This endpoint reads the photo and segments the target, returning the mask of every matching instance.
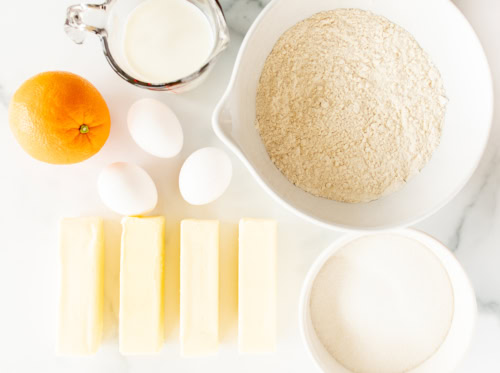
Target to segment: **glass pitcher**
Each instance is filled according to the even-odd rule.
[[[217,57],[227,46],[229,42],[229,31],[220,5],[217,0],[187,0],[203,12],[211,26],[214,37],[214,45],[211,53],[203,65],[195,72],[178,80],[159,84],[145,81],[138,77],[134,77],[134,72],[130,68],[124,55],[122,42],[126,23],[129,15],[143,0],[108,0],[101,4],[81,4],[70,6],[67,10],[65,28],[67,34],[76,44],[82,44],[87,33],[96,34],[100,39],[104,54],[112,68],[121,78],[138,87],[154,90],[163,90],[178,93],[186,91],[193,88],[203,81],[213,66]]]

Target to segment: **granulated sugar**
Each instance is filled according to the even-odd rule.
[[[338,250],[323,266],[313,284],[310,301],[311,319],[318,338],[330,354],[341,364],[354,373],[402,373],[416,367],[430,357],[440,346],[446,337],[451,325],[454,309],[453,291],[446,271],[432,252],[418,242],[402,236],[390,234],[378,234],[357,239]]]
[[[269,155],[276,166],[293,184],[314,195],[345,202],[367,202],[399,189],[428,162],[439,143],[444,120],[446,103],[445,93],[439,72],[410,33],[379,15],[356,9],[339,9],[319,13],[297,24],[283,34],[266,60],[260,79],[256,99],[256,125]]]

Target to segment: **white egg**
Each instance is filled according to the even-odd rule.
[[[178,119],[174,112],[166,105],[159,101],[149,98],[145,98],[137,101],[130,107],[127,118],[128,126],[131,136],[140,148],[152,155],[162,158],[168,158],[176,156],[181,151],[183,144],[183,133],[182,128]]]
[[[179,189],[184,199],[189,203],[193,205],[202,205],[210,203],[220,197],[225,191],[229,185],[232,175],[232,165],[230,160],[226,153],[219,149],[210,147],[197,150],[188,157],[182,166],[179,177]]]
[[[156,187],[152,179],[148,173],[140,167],[133,164],[121,162],[117,162],[109,165],[101,171],[98,180],[98,192],[103,203],[109,208],[115,212],[122,215],[130,216],[146,214],[156,207],[158,196]]]

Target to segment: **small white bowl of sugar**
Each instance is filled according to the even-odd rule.
[[[407,229],[375,233],[349,235],[335,242],[322,253],[312,266],[305,280],[301,296],[299,317],[303,340],[312,358],[322,371],[337,373],[451,373],[457,366],[465,354],[473,334],[477,310],[474,292],[465,272],[451,252],[437,240],[416,230]]]

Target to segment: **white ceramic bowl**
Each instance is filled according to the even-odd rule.
[[[451,373],[457,366],[464,356],[470,343],[474,330],[477,313],[475,294],[466,274],[460,264],[449,250],[441,243],[435,239],[419,231],[408,229],[387,231],[383,234],[397,234],[419,242],[433,252],[448,273],[454,294],[454,313],[450,329],[444,342],[434,354],[422,364],[407,373]],[[310,269],[304,282],[300,299],[299,322],[303,341],[310,355],[320,370],[325,372],[338,373],[353,373],[341,365],[328,353],[319,340],[314,330],[310,316],[310,297],[312,285],[318,273],[326,262],[336,251],[350,242],[365,235],[361,234],[352,234],[344,237],[336,241],[319,256]]]
[[[480,43],[471,27],[456,7],[448,0],[274,0],[261,13],[247,34],[238,55],[232,77],[226,92],[214,111],[213,126],[217,135],[245,164],[264,189],[284,205],[300,215],[324,226],[342,229],[373,230],[410,225],[435,212],[459,192],[476,169],[486,145],[492,120],[493,94],[490,70]],[[301,20],[321,11],[345,7],[366,9],[385,17],[408,30],[429,54],[441,73],[449,101],[441,144],[426,167],[401,190],[371,203],[349,204],[332,201],[311,195],[296,187],[285,178],[270,160],[254,125],[256,89],[265,60],[280,36],[289,28]]]

